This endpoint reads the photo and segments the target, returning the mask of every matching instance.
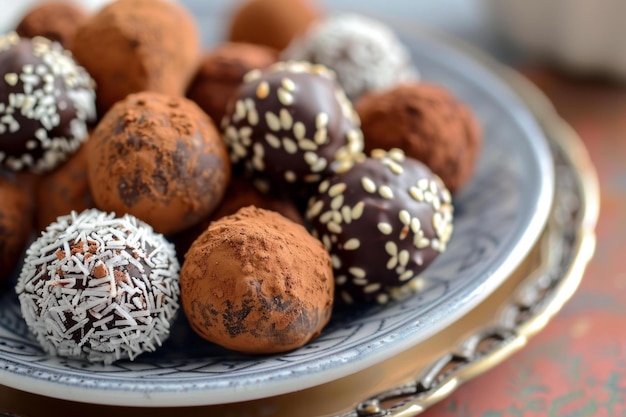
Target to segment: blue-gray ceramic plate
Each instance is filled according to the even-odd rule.
[[[419,293],[386,306],[337,312],[319,338],[302,348],[285,354],[268,356],[246,356],[230,353],[202,340],[193,334],[182,315],[174,327],[172,336],[158,352],[143,355],[133,362],[123,361],[107,367],[47,356],[29,334],[21,315],[12,287],[3,288],[0,297],[0,383],[20,389],[48,396],[87,402],[121,405],[164,406],[203,405],[241,401],[281,394],[325,383],[373,365],[402,351],[438,332],[473,308],[503,283],[525,257],[543,229],[551,205],[554,182],[552,160],[545,137],[528,110],[503,82],[479,64],[453,47],[432,36],[412,30],[404,35],[423,79],[443,84],[474,109],[483,128],[485,140],[474,178],[455,198],[455,230],[448,249],[424,274],[429,284]]]

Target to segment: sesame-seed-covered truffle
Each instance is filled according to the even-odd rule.
[[[183,96],[196,70],[200,55],[200,39],[195,19],[179,2],[166,0],[121,0],[112,2],[101,9],[77,30],[72,45],[72,51],[78,62],[87,69],[98,85],[97,105],[98,111],[101,116],[116,102],[125,98],[128,94],[144,91],[154,91],[170,95]]]
[[[224,115],[228,101],[243,80],[243,76],[252,69],[259,68],[264,68],[276,62],[278,57],[278,51],[265,46],[246,43],[226,42],[207,52],[203,57],[199,68],[187,92],[187,97],[197,103],[215,122],[219,124]]]
[[[376,150],[365,160],[354,165],[352,169],[322,182],[316,195],[311,198],[306,216],[310,220],[313,234],[321,240],[331,255],[335,276],[336,290],[339,298],[348,303],[374,300],[379,303],[387,303],[390,293],[407,284],[416,277],[441,253],[445,250],[453,229],[453,208],[450,194],[441,181],[429,168],[417,160],[406,157],[400,149],[393,149],[389,151]]]
[[[14,32],[0,37],[0,138],[0,165],[8,169],[16,171],[27,170],[39,173],[52,170],[76,150],[87,137],[87,125],[95,119],[95,97],[93,81],[84,69],[76,64],[69,52],[65,50],[57,43],[42,37],[30,39],[21,38]]]
[[[160,235],[155,233],[148,225],[129,215],[120,217],[93,209],[61,217],[49,226],[29,248],[16,287],[23,315],[29,328],[46,352],[56,356],[81,359],[108,364],[121,359],[132,359],[144,352],[156,350],[169,335],[172,322],[179,307],[179,266],[173,247]]]
[[[88,18],[88,14],[78,3],[67,0],[47,0],[37,4],[33,7],[22,17],[15,30],[20,36],[30,38],[37,36],[41,36],[60,43],[63,47],[68,48],[72,41],[78,27],[84,23]]]
[[[181,272],[181,295],[184,311],[193,329],[203,338],[232,350],[253,354],[279,353],[298,348],[319,335],[329,320],[332,312],[334,289],[330,257],[320,242],[311,236],[304,227],[289,220],[275,212],[248,206],[213,223],[193,244],[186,256]]]
[[[470,108],[456,98],[454,94],[442,86],[423,82],[419,83],[406,83],[388,91],[368,94],[360,98],[355,105],[361,119],[366,152],[379,148],[385,149],[400,148],[409,156],[421,161],[440,177],[450,192],[455,193],[471,179],[482,144],[482,133],[476,117]]]
[[[18,263],[21,255],[26,246],[29,236],[33,229],[32,212],[32,205],[30,197],[27,191],[17,185],[12,181],[6,178],[0,177],[0,284],[10,277]]]
[[[153,92],[142,92],[130,95],[118,103],[108,112],[97,126],[87,143],[87,171],[91,192],[97,207],[103,210],[132,214],[151,225],[157,232],[168,234],[175,233],[190,227],[209,215],[221,201],[230,178],[230,163],[226,146],[210,118],[194,102],[182,97],[173,97]]]
[[[348,169],[356,158],[362,155],[363,141],[358,118],[352,105],[335,80],[334,73],[323,66],[302,62],[279,62],[263,70],[253,70],[244,76],[244,82],[231,99],[222,125],[224,137],[230,148],[231,160],[235,163],[241,163],[257,179],[264,178],[275,184],[290,188],[299,188],[304,185],[315,185],[328,175]]]
[[[315,24],[304,34],[296,38],[282,54],[281,59],[302,60],[324,65],[335,71],[339,82],[352,100],[367,92],[390,88],[401,82],[417,78],[417,72],[411,61],[409,51],[399,40],[391,28],[380,22],[364,16],[348,13],[331,15]]]

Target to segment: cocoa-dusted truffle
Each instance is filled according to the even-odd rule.
[[[73,211],[80,212],[95,206],[89,187],[87,175],[87,148],[84,144],[77,152],[55,170],[40,177],[35,186],[34,194],[36,211],[36,224],[37,230],[43,230],[58,217],[69,214]]]
[[[228,30],[228,37],[230,41],[253,43],[268,46],[280,50],[286,47],[293,38],[306,30],[309,25],[318,19],[321,13],[316,4],[310,0],[248,0],[241,3],[233,13]]]
[[[7,179],[0,177],[0,283],[7,279],[13,272],[27,243],[29,236],[33,229],[32,214],[32,205],[29,194],[14,183]]]
[[[352,169],[321,182],[317,195],[311,198],[306,216],[310,221],[313,235],[321,240],[331,255],[338,295],[346,303],[374,300],[382,304],[388,301],[390,292],[404,286],[419,275],[445,249],[453,231],[453,208],[450,194],[440,179],[423,164],[415,159],[407,158],[401,150],[393,149],[388,152],[381,150],[374,150],[371,157],[354,165]]]
[[[105,116],[95,129],[87,144],[88,178],[92,195],[97,207],[103,210],[133,214],[151,225],[158,232],[168,234],[186,229],[209,215],[221,201],[230,178],[230,164],[226,147],[210,118],[190,100],[180,97],[172,97],[152,92],[144,92],[131,95],[114,106]]]
[[[407,155],[423,162],[443,180],[449,190],[454,193],[467,183],[472,176],[482,142],[482,136],[479,124],[473,112],[444,87],[426,83],[406,83],[386,92],[373,93],[363,97],[355,104],[362,121],[366,151],[378,148],[389,149],[394,147],[403,149]]]
[[[414,67],[408,50],[396,36],[392,29],[379,21],[356,14],[345,13],[332,15],[316,23],[304,34],[295,39],[282,55],[281,59],[302,60],[324,65],[335,71],[339,82],[349,97],[354,99],[367,92],[390,88],[401,82],[418,78],[417,71]]]
[[[52,170],[76,150],[87,137],[87,124],[95,119],[95,97],[93,81],[84,69],[76,64],[69,52],[65,50],[57,43],[42,37],[36,37],[32,39],[22,39],[14,32],[0,37],[0,137],[0,165],[14,171],[27,170],[38,173]]]
[[[29,328],[44,349],[50,354],[108,364],[120,359],[133,359],[141,353],[156,350],[169,335],[171,324],[179,307],[179,266],[173,247],[161,235],[157,234],[146,224],[129,215],[118,217],[93,209],[62,217],[48,227],[29,248],[16,287],[23,315]]]
[[[253,70],[244,76],[244,82],[231,99],[222,125],[225,140],[229,144],[231,159],[234,163],[243,163],[247,171],[258,179],[264,178],[275,184],[290,188],[299,188],[303,185],[316,184],[332,173],[348,169],[356,158],[362,154],[363,141],[358,118],[351,104],[334,79],[334,74],[325,67],[304,62],[279,62],[263,70]]]
[[[220,123],[224,115],[228,101],[243,80],[243,76],[249,71],[256,68],[264,68],[277,61],[278,54],[276,50],[265,46],[252,44],[230,42],[222,44],[211,50],[203,56],[200,66],[187,92],[187,97],[196,102],[216,123]]]
[[[202,337],[229,349],[252,354],[278,353],[298,348],[319,335],[331,316],[334,289],[330,259],[324,247],[301,226],[272,211],[249,207],[212,223],[206,231],[194,243],[188,252],[181,273],[181,296],[184,310],[193,329]]]
[[[47,0],[36,5],[26,13],[16,27],[16,31],[20,36],[30,38],[37,36],[41,36],[60,43],[65,48],[69,47],[77,29],[81,25],[88,19],[88,15],[86,11],[76,3],[69,1],[64,1]]]
[[[104,114],[114,103],[125,98],[128,94],[143,91],[154,91],[170,95],[183,96],[196,70],[200,54],[200,42],[195,20],[184,8],[175,1],[161,0],[123,0],[112,2],[90,18],[76,33],[72,47],[76,59],[88,70],[98,85],[97,105],[100,115]]]

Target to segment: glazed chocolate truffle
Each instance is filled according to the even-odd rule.
[[[34,192],[36,212],[36,224],[37,230],[43,230],[58,217],[69,214],[73,211],[80,212],[95,206],[89,187],[87,175],[87,148],[84,144],[77,152],[55,170],[40,177],[35,186]]]
[[[220,123],[224,115],[228,101],[243,80],[243,76],[249,71],[258,68],[264,68],[277,61],[278,52],[271,48],[259,45],[229,42],[220,45],[207,53],[202,59],[200,67],[187,92],[187,97],[196,102],[216,123]]]
[[[6,280],[13,272],[27,243],[29,236],[33,229],[32,214],[32,204],[29,196],[27,192],[7,179],[0,177],[0,283]]]
[[[95,129],[87,144],[88,178],[92,195],[97,207],[103,210],[133,214],[149,224],[158,232],[166,234],[175,233],[190,227],[209,215],[221,201],[230,178],[230,164],[226,147],[212,121],[194,102],[181,97],[174,97],[152,92],[143,92],[130,95],[115,105],[104,117]]]
[[[308,26],[319,18],[320,12],[314,3],[308,0],[248,0],[239,5],[232,15],[228,31],[228,39],[234,42],[240,42],[253,43],[268,46],[278,50],[285,48],[293,38],[305,31]]]
[[[194,18],[177,2],[165,0],[123,0],[112,2],[90,18],[76,33],[72,47],[75,57],[90,73],[98,85],[97,107],[100,115],[104,114],[114,103],[125,98],[129,94],[142,91],[153,91],[176,96],[184,96],[189,83],[196,70],[200,54],[199,35]]]
[[[403,149],[407,155],[423,162],[443,180],[449,190],[454,193],[467,183],[472,176],[482,142],[482,134],[476,118],[472,111],[444,87],[426,83],[406,83],[386,92],[373,93],[363,97],[355,104],[361,119],[366,151],[378,148],[389,149],[394,147]]]
[[[289,188],[299,188],[303,185],[316,184],[332,173],[348,169],[356,158],[362,155],[363,141],[358,118],[350,102],[334,79],[334,74],[325,67],[304,62],[279,62],[263,70],[254,70],[246,74],[244,82],[230,101],[222,126],[225,140],[229,144],[231,159],[234,163],[243,163],[245,169],[258,179],[265,178],[270,182]]]
[[[453,208],[450,194],[440,179],[423,164],[415,159],[407,158],[401,150],[393,149],[389,151],[375,150],[369,158],[354,165],[352,169],[322,182],[316,195],[311,198],[305,217],[311,222],[312,234],[320,239],[331,255],[338,295],[345,303],[375,301],[382,304],[388,302],[390,292],[406,285],[424,271],[439,254],[444,252],[453,230]]]
[[[53,355],[108,364],[121,359],[133,359],[141,353],[156,350],[169,335],[171,324],[179,307],[179,265],[173,248],[161,235],[157,234],[146,224],[129,215],[118,217],[94,209],[61,217],[48,227],[27,251],[23,267],[16,286],[22,313],[29,328],[45,351]]]
[[[249,207],[212,223],[209,227],[194,243],[187,254],[181,272],[181,295],[184,311],[193,329],[204,338],[229,349],[251,354],[279,353],[297,348],[318,336],[330,318],[333,304],[334,288],[330,258],[324,247],[301,226],[272,211]]]
[[[93,81],[84,69],[76,64],[69,52],[65,50],[57,43],[41,37],[30,39],[23,39],[13,32],[0,37],[0,137],[0,165],[14,171],[28,170],[39,173],[49,171],[57,166],[76,150],[87,137],[87,124],[95,119],[95,97]]]
[[[366,17],[354,14],[337,14],[328,17],[314,25],[304,34],[295,39],[282,55],[281,59],[302,60],[324,65],[336,72],[338,81],[350,98],[354,99],[367,92],[390,88],[401,82],[417,78],[417,72],[412,63],[408,50],[398,39],[392,29],[380,22]]]
[[[16,27],[16,32],[22,37],[31,38],[37,36],[41,36],[60,43],[63,47],[68,48],[73,39],[77,28],[85,22],[88,18],[87,12],[77,4],[69,1],[59,1],[50,0],[39,3],[26,13]]]

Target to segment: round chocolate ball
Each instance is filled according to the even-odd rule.
[[[49,226],[29,248],[16,287],[23,315],[29,328],[45,351],[53,355],[108,364],[121,359],[132,359],[144,352],[156,350],[169,335],[172,322],[179,307],[179,266],[173,246],[146,224],[129,215],[119,217],[92,209],[61,217]]]
[[[313,235],[319,238],[331,255],[338,295],[345,303],[375,301],[382,304],[387,302],[391,293],[422,273],[439,254],[444,252],[453,230],[453,207],[450,194],[440,179],[426,166],[413,158],[407,158],[401,150],[393,149],[387,152],[380,150],[373,151],[371,157],[354,165],[352,169],[324,181],[319,185],[318,194],[311,198],[305,217],[310,221]]]
[[[181,272],[181,295],[184,311],[193,329],[204,338],[229,349],[251,354],[264,354],[284,352],[300,347],[319,335],[329,320],[332,312],[334,289],[330,257],[320,242],[311,236],[304,227],[289,220],[275,212],[248,206],[213,223],[193,244],[186,256]]]
[[[246,170],[258,179],[264,178],[273,184],[287,188],[299,188],[304,185],[316,184],[329,175],[349,169],[355,159],[362,155],[363,141],[358,118],[352,105],[336,82],[333,72],[322,66],[303,62],[279,62],[263,70],[253,70],[244,76],[244,82],[231,99],[222,125],[224,137],[230,148],[231,160],[237,164],[243,164]]]
[[[32,39],[23,39],[13,32],[0,37],[0,137],[0,165],[14,171],[28,170],[39,173],[49,171],[57,166],[76,150],[87,137],[87,125],[95,119],[95,97],[93,81],[84,69],[76,64],[69,52],[65,50],[57,43],[42,37],[36,37]]]
[[[8,179],[0,177],[0,283],[9,278],[14,271],[26,246],[30,234],[33,230],[32,211],[32,205],[31,198],[28,193],[24,189]]]
[[[97,207],[103,210],[132,214],[148,223],[158,232],[166,234],[179,232],[195,224],[210,214],[221,201],[230,178],[230,164],[226,147],[212,121],[194,102],[181,97],[173,97],[153,92],[144,92],[130,95],[111,109],[97,126],[87,143],[88,179],[92,195]]]
[[[296,38],[282,54],[280,59],[301,60],[324,65],[336,72],[338,81],[350,98],[354,99],[367,92],[390,88],[399,83],[418,78],[418,73],[412,63],[409,51],[401,42],[390,27],[376,20],[356,14],[345,13],[332,15],[316,23],[304,34]]]
[[[37,4],[26,13],[16,27],[16,31],[20,36],[30,38],[37,36],[41,36],[60,43],[65,48],[69,47],[79,26],[86,22],[88,18],[87,12],[78,4],[74,2],[65,0],[58,1],[52,0],[48,0]]]

